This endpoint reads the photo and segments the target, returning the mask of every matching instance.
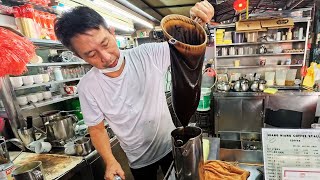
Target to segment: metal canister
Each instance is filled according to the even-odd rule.
[[[203,156],[202,141],[202,130],[197,127],[192,127],[186,126],[188,127],[180,127],[176,129],[171,132],[173,154],[175,167],[176,177],[177,180],[204,180],[204,172],[203,168],[204,162]]]
[[[14,166],[12,162],[4,164],[2,164],[0,166],[0,180],[13,180],[12,176],[11,175],[11,174],[15,167]]]
[[[42,162],[40,161],[34,161],[25,164],[21,166],[16,168],[12,173],[13,178],[16,180],[45,180],[45,177],[43,173]]]

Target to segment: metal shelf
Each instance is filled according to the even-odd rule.
[[[60,41],[49,40],[39,39],[30,38],[29,40],[33,42],[34,45],[42,47],[58,48],[65,48],[61,43]]]
[[[67,96],[56,98],[54,96],[52,100],[48,100],[36,103],[34,104],[38,107],[41,107],[56,103],[68,100],[75,98],[78,98],[79,97],[78,93],[77,95],[69,96]],[[29,110],[34,109],[34,106],[30,105],[27,105],[20,108],[23,110]]]
[[[74,81],[80,80],[82,78],[72,78],[74,79],[69,79],[58,81],[53,81],[45,83],[35,84],[34,84],[27,86],[23,86],[15,88],[13,89],[15,90],[19,90],[31,88],[37,87],[50,85],[56,83],[62,83]]]
[[[61,66],[76,65],[85,65],[89,63],[86,62],[57,62],[53,63],[47,63],[31,64],[27,64],[27,67],[33,67],[48,66]]]
[[[288,43],[301,42],[305,42],[305,40],[287,40],[285,41],[276,41],[260,42],[252,42],[254,43],[250,42],[240,43],[224,44],[217,44],[216,47],[232,46],[237,46],[252,45],[268,44],[284,43]]]
[[[229,58],[244,57],[250,57],[265,56],[274,56],[289,55],[302,55],[305,53],[303,52],[299,52],[295,53],[282,53],[272,54],[274,53],[270,54],[272,53],[267,54],[269,53],[263,54],[256,54],[240,55],[235,55],[221,56],[217,56],[217,58]]]
[[[254,68],[260,68],[275,67],[302,67],[302,65],[301,64],[297,64],[295,65],[273,65],[257,66],[259,65],[255,66],[241,66],[237,67],[231,66],[218,66],[217,69],[239,69]]]
[[[298,85],[290,86],[279,86],[275,85],[273,86],[268,86],[271,88],[275,88],[279,90],[298,90],[302,88]]]

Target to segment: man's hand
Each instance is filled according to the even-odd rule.
[[[105,179],[108,180],[114,180],[114,176],[116,175],[120,176],[122,180],[126,179],[125,178],[124,172],[121,167],[119,163],[115,160],[111,162],[108,162],[107,165],[105,175]]]
[[[206,23],[210,22],[210,21],[214,15],[214,9],[212,5],[206,0],[199,2],[194,5],[190,10],[190,15],[191,19],[195,20],[202,25],[204,25]]]

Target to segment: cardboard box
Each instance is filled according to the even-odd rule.
[[[239,32],[246,32],[261,31],[262,27],[261,26],[260,21],[238,21],[240,22],[236,22],[236,31]]]
[[[261,20],[261,26],[265,28],[272,29],[288,28],[292,28],[294,25],[293,19],[289,18],[283,18],[279,19],[273,19],[265,20]]]

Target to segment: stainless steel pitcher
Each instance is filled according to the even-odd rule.
[[[202,141],[202,130],[197,127],[192,127],[186,126],[188,127],[180,127],[176,129],[171,132],[172,144],[172,149],[174,159],[176,176],[177,180],[204,180],[204,172],[203,168],[204,162],[203,156]]]

